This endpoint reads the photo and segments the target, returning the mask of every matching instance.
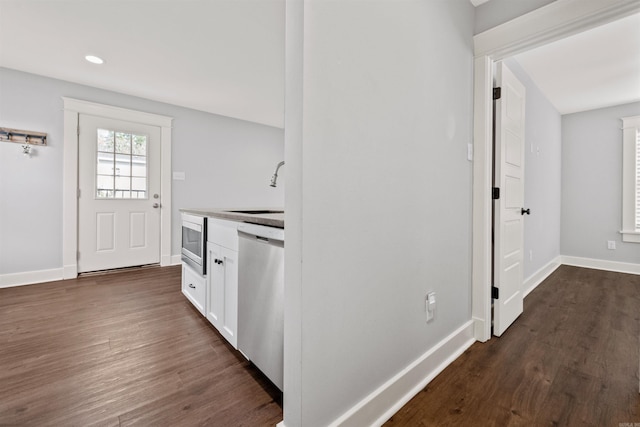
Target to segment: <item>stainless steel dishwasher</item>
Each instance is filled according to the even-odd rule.
[[[283,387],[283,341],[284,319],[284,229],[251,224],[243,224],[238,227],[239,242],[238,281],[238,349],[256,366],[282,391]]]

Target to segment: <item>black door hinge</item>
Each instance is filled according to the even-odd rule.
[[[492,190],[492,197],[495,201],[496,200],[500,198],[500,188],[496,187],[493,187]]]
[[[491,290],[491,294],[493,299],[499,299],[499,289],[497,287],[493,286],[492,286]]]
[[[501,87],[495,87],[497,88],[493,88],[493,100],[497,100],[501,98]]]

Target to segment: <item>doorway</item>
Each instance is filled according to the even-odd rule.
[[[150,263],[171,264],[171,126],[172,118],[148,113],[63,97],[64,105],[64,165],[63,190],[63,279],[76,278],[80,271],[91,271],[104,268],[113,268]],[[157,183],[153,184],[141,175],[141,144],[146,136],[145,152],[151,142],[158,157],[149,162],[149,173],[158,175]],[[121,148],[113,148],[111,166],[107,166],[109,153],[106,140],[98,141],[99,132],[107,134],[112,130],[115,144],[116,133],[120,132]],[[86,246],[92,252],[115,256],[98,257],[100,262],[89,261],[84,264],[78,260],[79,251]],[[149,253],[138,258],[116,251],[117,242],[123,242],[137,255],[143,253],[145,248],[151,247]],[[124,140],[128,137],[131,142],[135,136],[138,144],[135,155],[130,147],[128,167],[124,165],[127,153],[115,152],[127,150]],[[86,195],[90,205],[104,201],[119,209],[88,208],[79,202]],[[89,127],[86,133],[91,141],[85,141],[91,149],[86,150],[79,148],[83,131],[81,125]],[[158,243],[151,242],[152,237],[146,223],[159,230]],[[111,175],[112,188],[102,188]],[[80,156],[84,156],[86,151],[87,161],[84,168]],[[115,219],[128,215],[127,222]],[[157,172],[150,171],[152,163],[157,168]],[[136,200],[131,200],[134,193],[141,196]],[[155,214],[159,226],[153,226]],[[116,163],[116,157],[120,157],[121,163]],[[100,123],[92,123],[97,117]]]
[[[491,338],[492,249],[492,154],[492,107],[493,72],[495,62],[528,50],[637,13],[637,3],[630,0],[621,0],[614,2],[599,0],[580,1],[576,0],[563,0],[555,2],[494,28],[474,36],[474,173],[473,196],[472,315],[476,340],[484,342]]]

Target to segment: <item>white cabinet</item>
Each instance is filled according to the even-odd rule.
[[[206,317],[233,346],[237,349],[237,332],[238,282],[238,242],[237,227],[238,223],[209,217],[208,228],[207,257],[208,272],[207,277],[207,300]]]
[[[205,315],[206,293],[206,282],[205,278],[198,274],[192,267],[185,263],[182,263],[182,292],[186,297],[198,310],[201,314]]]
[[[208,301],[206,317],[233,346],[237,349],[237,316],[238,294],[238,252],[221,246],[212,242],[208,242],[208,261],[209,265],[208,286]]]

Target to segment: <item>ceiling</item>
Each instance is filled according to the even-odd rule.
[[[522,66],[538,87],[561,114],[566,114],[638,101],[640,101],[640,14],[636,14],[553,43],[548,44],[516,56],[516,61]]]
[[[55,78],[281,128],[284,124],[284,71],[285,25],[284,0],[0,0],[0,66]],[[640,13],[519,55],[515,58],[561,114],[597,108],[640,100]],[[89,64],[83,57],[88,54],[98,55],[106,61],[101,65]]]
[[[284,0],[4,0],[0,1],[0,66],[213,113],[283,128],[284,114]],[[102,65],[89,64],[84,58],[88,53],[105,59]]]

